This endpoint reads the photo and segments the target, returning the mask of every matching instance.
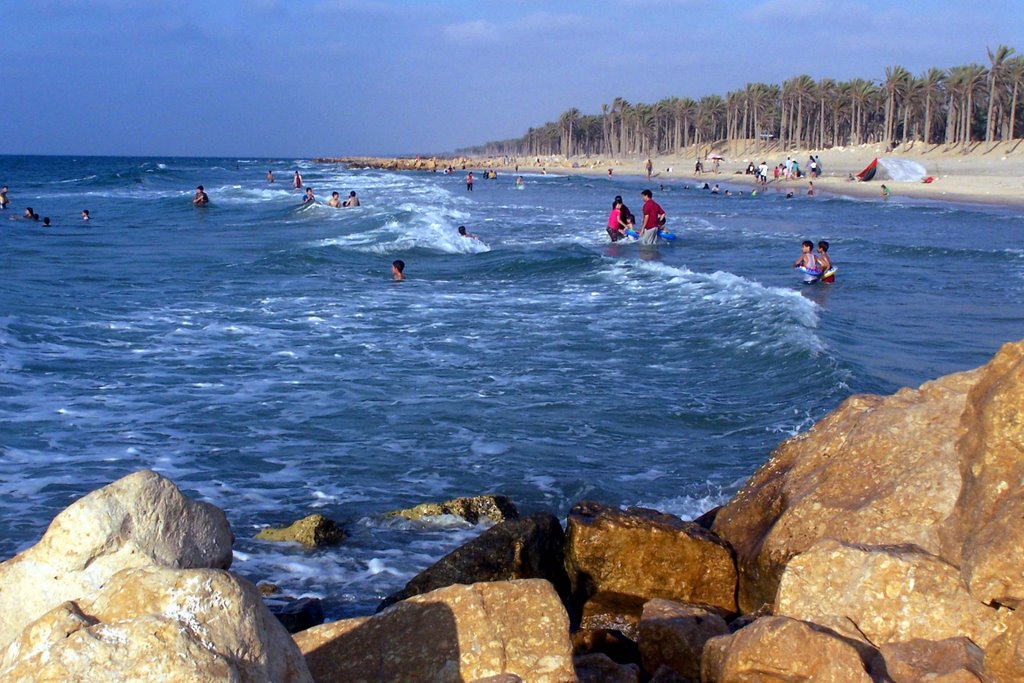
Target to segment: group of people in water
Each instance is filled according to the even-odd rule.
[[[652,190],[646,189],[641,192],[642,203],[642,220],[639,231],[636,227],[636,218],[629,209],[619,194],[614,198],[608,218],[606,230],[613,243],[628,237],[637,239],[640,243],[648,245],[656,244],[666,224],[666,214],[660,205],[654,201]]]
[[[822,240],[817,243],[817,254],[814,253],[815,244],[809,240],[804,240],[801,247],[801,254],[793,264],[793,268],[801,270],[805,284],[813,284],[819,282],[831,283],[835,281],[835,275],[836,269],[828,255],[829,241]]]
[[[41,227],[52,227],[51,219],[47,216],[42,218],[32,207],[26,207],[21,216],[13,215],[9,217],[9,220],[24,220],[41,223]],[[6,211],[10,205],[11,202],[8,196],[9,190],[7,184],[0,186],[0,211]],[[82,221],[90,221],[90,211],[87,209],[82,209],[80,215]]]
[[[354,189],[345,200],[341,200],[339,192],[334,191],[325,205],[334,208],[360,207],[360,201]],[[194,206],[204,206],[210,203],[209,197],[205,190],[203,185],[198,185],[192,200]],[[301,204],[303,206],[319,203],[315,197],[313,189],[307,186]],[[298,189],[303,189],[303,181],[300,174],[296,169],[293,179],[293,188]],[[275,183],[273,170],[268,170],[266,178],[268,183]]]

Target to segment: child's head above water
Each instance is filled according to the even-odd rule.
[[[810,251],[814,249],[814,243],[808,240],[806,240],[802,242],[802,248],[807,251]]]
[[[827,252],[829,248],[829,243],[824,240],[820,240],[817,245],[819,251],[823,252]]]

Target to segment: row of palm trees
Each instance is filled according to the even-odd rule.
[[[1002,45],[988,52],[988,67],[973,63],[947,69],[931,68],[917,77],[901,66],[886,67],[884,80],[877,82],[858,78],[842,82],[799,75],[781,84],[749,83],[742,90],[695,99],[672,97],[650,104],[628,102],[620,97],[602,106],[600,114],[585,115],[573,107],[557,120],[529,130],[523,137],[499,141],[457,151],[462,154],[496,156],[649,156],[712,148],[734,154],[773,150],[824,149],[834,146],[880,142],[888,148],[908,149],[915,143],[966,149],[974,143],[1014,140],[1022,133],[1016,114],[1024,79],[1024,55],[1015,55],[1015,49]]]

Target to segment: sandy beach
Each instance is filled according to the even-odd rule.
[[[976,143],[965,152],[960,148],[950,149],[943,145],[924,146],[918,143],[886,153],[881,143],[819,150],[756,151],[752,142],[745,151],[741,142],[734,150],[723,149],[716,151],[725,157],[716,175],[711,161],[703,161],[706,172],[699,176],[693,174],[697,153],[693,148],[684,154],[652,157],[656,182],[685,181],[753,185],[754,177],[743,173],[750,163],[768,162],[769,170],[789,157],[797,160],[805,172],[809,155],[819,158],[824,170],[821,176],[813,180],[816,195],[831,193],[862,197],[881,197],[881,184],[888,185],[893,201],[903,198],[1024,207],[1024,148],[1019,147],[1020,141],[990,144]],[[370,166],[397,164],[397,168],[443,168],[451,163],[457,171],[494,169],[501,173],[514,173],[517,161],[520,174],[536,174],[542,171],[605,176],[610,168],[615,175],[640,176],[645,174],[646,157],[617,158],[548,156],[506,161],[500,157],[404,160],[362,159],[357,160]],[[849,175],[858,173],[874,159],[882,157],[908,159],[922,164],[934,181],[930,184],[876,179],[868,182],[849,181]],[[805,195],[810,177],[780,182],[781,186],[798,195]]]

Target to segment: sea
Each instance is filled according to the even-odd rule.
[[[393,172],[290,159],[0,157],[0,178],[12,203],[0,218],[0,559],[34,545],[53,517],[78,497],[132,472],[148,467],[174,480],[186,493],[225,509],[236,536],[233,570],[254,581],[274,583],[287,596],[321,598],[329,619],[367,614],[412,576],[486,528],[448,517],[413,523],[386,513],[419,503],[487,493],[509,495],[523,514],[547,510],[563,518],[577,500],[649,507],[691,519],[729,499],[781,441],[802,432],[853,393],[886,393],[985,363],[1004,342],[1024,338],[1024,218],[1020,209],[915,201],[902,197],[896,182],[890,201],[802,194],[803,182],[753,195],[726,175],[710,178],[732,193],[713,195],[689,179],[526,174],[521,191],[505,171],[467,191],[463,173]],[[616,194],[639,216],[641,190],[651,188],[678,239],[653,247],[610,242],[603,227]],[[338,546],[313,550],[253,539],[261,527],[283,525],[314,512],[336,519],[348,535]],[[836,283],[805,285],[792,267],[804,239],[830,241]],[[290,180],[297,169],[322,204],[303,207]],[[332,192],[357,192],[361,207],[337,210],[324,205]],[[196,209],[190,198],[202,183],[212,202]],[[28,206],[53,225],[17,219]],[[391,263],[404,260],[406,281],[392,281]],[[460,224],[480,239],[458,236]]]

